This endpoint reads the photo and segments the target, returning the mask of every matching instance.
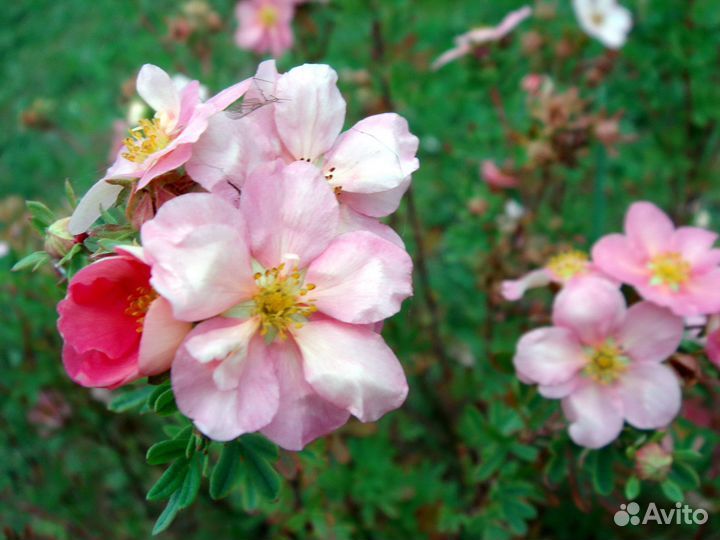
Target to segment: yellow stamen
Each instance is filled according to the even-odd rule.
[[[576,250],[571,250],[559,254],[552,257],[545,267],[562,281],[567,281],[579,274],[585,273],[588,269],[589,258],[586,253]]]
[[[590,18],[591,22],[593,25],[598,27],[602,26],[605,20],[605,16],[600,12],[595,11],[591,14]]]
[[[278,12],[274,7],[270,6],[264,6],[260,11],[258,17],[261,24],[263,26],[266,28],[270,28],[275,26],[278,20]]]
[[[691,265],[678,252],[667,252],[655,256],[650,261],[647,266],[651,273],[650,280],[650,285],[664,285],[674,292],[678,292],[683,284],[689,279],[691,272]]]
[[[268,339],[278,336],[281,340],[285,340],[287,330],[291,325],[299,329],[317,309],[312,300],[305,299],[306,295],[316,287],[312,284],[303,284],[304,276],[294,267],[291,272],[284,272],[285,264],[278,267],[267,270],[263,273],[255,273],[255,279],[259,289],[253,299],[254,305],[252,315],[260,317],[260,333]]]
[[[131,294],[127,296],[128,305],[125,310],[125,314],[131,317],[135,318],[137,325],[136,332],[142,333],[144,324],[145,316],[151,304],[158,296],[158,295],[152,288],[140,286]]]
[[[586,352],[590,360],[584,369],[583,373],[601,384],[609,384],[614,382],[619,378],[622,373],[626,371],[630,361],[628,357],[624,355],[622,349],[611,339],[609,339],[595,348],[589,348]]]
[[[130,161],[138,163],[142,163],[146,160],[148,156],[166,147],[172,140],[171,136],[165,132],[161,126],[161,122],[160,118],[155,118],[151,120],[142,119],[137,127],[130,129],[130,133],[131,137],[125,138],[124,143],[127,151],[122,154],[124,158]]]

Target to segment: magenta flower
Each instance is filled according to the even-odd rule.
[[[213,194],[187,194],[167,202],[141,230],[142,240],[152,264],[152,286],[172,304],[175,315],[181,320],[200,321],[182,345],[172,368],[172,383],[179,409],[206,435],[219,441],[259,430],[284,448],[298,450],[315,438],[339,427],[353,414],[363,421],[374,421],[403,402],[408,388],[400,363],[373,326],[398,311],[403,300],[411,295],[411,259],[403,249],[365,230],[337,235],[340,209],[333,191],[317,167],[297,162],[277,170],[266,168],[247,176],[238,208]]]
[[[523,382],[539,385],[540,394],[548,398],[560,398],[566,416],[570,422],[569,435],[578,444],[592,449],[607,445],[619,435],[625,421],[639,429],[654,429],[666,426],[679,412],[681,401],[680,384],[672,369],[661,363],[679,347],[683,332],[683,320],[666,309],[646,301],[638,303],[627,309],[624,299],[617,286],[603,279],[590,277],[569,283],[557,296],[553,311],[553,326],[534,330],[523,335],[518,343],[514,363],[518,375]]]
[[[74,276],[69,285],[66,298],[58,304],[59,315],[58,328],[64,340],[63,360],[66,371],[74,381],[84,386],[116,388],[144,376],[162,373],[169,368],[178,347],[192,326],[188,323],[175,320],[169,304],[150,287],[150,267],[130,253],[120,250],[119,255],[102,259],[84,268]]]
[[[226,108],[241,97],[250,86],[250,78],[224,90],[204,103],[200,102],[200,85],[198,81],[191,81],[179,92],[169,75],[157,66],[145,64],[137,77],[137,92],[155,112],[154,118],[141,120],[138,126],[130,130],[130,137],[126,138],[114,163],[105,174],[84,196],[73,214],[69,227],[71,234],[79,234],[87,230],[101,214],[101,209],[107,209],[115,203],[122,187],[107,180],[138,179],[137,189],[143,188],[155,178],[184,165],[191,156],[193,145],[207,128],[209,118]]]
[[[712,248],[718,234],[700,228],[692,227],[681,227],[676,229],[671,221],[659,208],[648,202],[637,202],[630,207],[625,220],[625,235],[611,234],[599,240],[592,250],[593,259],[598,268],[611,277],[633,286],[643,298],[667,307],[680,316],[693,316],[720,312],[720,250]]]
[[[407,121],[396,113],[383,113],[365,118],[343,133],[346,105],[337,87],[337,73],[327,65],[301,65],[279,76],[272,60],[259,65],[254,85],[245,98],[245,107],[249,112],[238,119],[221,116],[213,120],[210,129],[198,143],[197,150],[187,166],[188,173],[207,190],[236,199],[243,182],[251,170],[272,158],[287,163],[300,160],[311,163],[321,170],[327,182],[334,190],[341,205],[341,226],[343,231],[368,230],[401,245],[402,241],[390,228],[378,222],[378,218],[389,215],[396,210],[404,193],[410,185],[411,175],[420,166],[416,156],[419,140],[409,132]]]
[[[294,16],[294,7],[297,2],[290,0],[241,0],[236,7],[236,16],[238,20],[239,27],[235,35],[236,44],[243,49],[251,50],[259,54],[270,53],[275,57],[279,57],[293,46],[294,38],[291,23]]]

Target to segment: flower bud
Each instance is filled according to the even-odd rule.
[[[56,221],[48,227],[45,238],[44,247],[45,251],[54,259],[61,259],[68,253],[75,243],[75,239],[68,229],[68,224],[71,217],[66,217]]]
[[[635,457],[636,461],[636,470],[639,477],[644,480],[651,480],[659,482],[664,480],[670,471],[673,461],[672,454],[665,449],[658,443],[651,443],[644,446],[638,450]]]

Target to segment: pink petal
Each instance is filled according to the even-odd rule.
[[[356,212],[351,208],[341,203],[339,208],[340,214],[340,218],[337,233],[341,234],[356,231],[368,231],[384,239],[389,241],[399,247],[405,249],[404,243],[400,236],[389,226],[381,222],[377,219]]]
[[[412,261],[405,250],[367,231],[357,231],[342,235],[332,241],[326,250],[311,263],[307,270],[305,282],[316,285],[309,298],[313,299],[319,311],[344,322],[361,324],[377,322],[397,313],[403,300],[412,295]]]
[[[714,363],[716,366],[720,366],[720,327],[708,334],[707,338],[706,347],[706,352],[710,361]]]
[[[469,44],[460,44],[453,48],[446,51],[433,61],[431,68],[434,72],[445,65],[462,57],[468,54],[472,51],[472,46]]]
[[[506,280],[501,283],[501,293],[505,300],[512,301],[516,301],[522,298],[527,290],[533,288],[544,287],[548,285],[553,281],[551,275],[544,267],[530,272],[526,274],[517,280]]]
[[[120,185],[108,183],[105,179],[101,179],[90,188],[80,201],[74,211],[68,226],[69,232],[74,235],[80,234],[88,230],[93,223],[101,216],[103,210],[107,210],[115,204],[119,195],[123,188]]]
[[[595,345],[614,335],[625,317],[626,311],[625,299],[615,284],[601,278],[588,276],[583,279],[573,280],[565,286],[556,297],[553,308],[553,321],[555,325],[569,329],[586,345]]]
[[[175,318],[188,321],[197,321],[211,317],[251,297],[255,290],[255,286],[247,242],[244,222],[239,211],[223,200],[211,194],[191,193],[170,200],[161,207],[155,217],[143,225],[141,235],[146,255],[152,262],[152,275],[151,282],[154,288],[172,304]]]
[[[698,266],[708,268],[713,266],[717,266],[720,261],[720,251],[711,249],[719,236],[715,233],[701,228],[691,227],[680,227],[674,233],[672,238],[670,251],[679,252],[682,256],[684,260],[690,263],[695,271],[698,271]]]
[[[145,376],[159,374],[168,370],[182,341],[192,328],[190,323],[178,321],[173,317],[171,305],[164,298],[157,298],[150,306],[145,316],[139,350],[138,363],[140,372]]]
[[[645,301],[634,304],[628,309],[627,314],[617,336],[620,344],[635,362],[645,362],[658,363],[666,359],[676,351],[683,337],[684,323],[682,319],[676,316],[669,310],[649,302]]]
[[[563,383],[551,385],[539,385],[538,390],[539,394],[548,399],[558,399],[565,398],[585,385],[590,384],[588,380],[580,375],[577,375]]]
[[[241,208],[247,220],[253,256],[267,268],[278,266],[286,255],[295,255],[299,258],[298,265],[302,268],[324,251],[329,242],[336,234],[339,217],[338,203],[332,190],[316,167],[307,163],[295,162],[279,170],[259,169],[248,177],[241,199]]]
[[[594,265],[607,275],[624,283],[633,284],[645,283],[648,279],[647,259],[641,250],[636,249],[625,236],[618,234],[611,234],[600,239],[592,249],[592,258]]]
[[[481,165],[481,175],[485,182],[492,187],[503,189],[516,187],[518,184],[517,178],[503,173],[492,160],[484,160]]]
[[[652,203],[646,202],[635,202],[629,209],[625,219],[625,230],[628,238],[632,244],[634,249],[651,257],[656,254],[667,251],[674,233],[674,225],[665,213]]]
[[[346,324],[330,320],[319,320],[310,322],[293,332],[302,355],[305,379],[321,397],[346,410],[364,422],[377,420],[387,412],[399,407],[405,400],[408,389],[403,369],[392,351],[378,334],[366,327]]]
[[[157,162],[144,173],[137,186],[137,189],[141,189],[148,185],[151,180],[166,173],[178,168],[187,162],[190,158],[192,154],[192,144],[180,144],[171,151],[159,158]]]
[[[396,211],[400,204],[402,198],[410,186],[411,178],[409,175],[395,188],[380,192],[374,193],[357,193],[341,191],[338,197],[341,203],[350,207],[361,214],[374,217],[384,217]]]
[[[278,380],[280,400],[277,413],[271,423],[262,429],[262,433],[275,443],[288,450],[298,451],[315,439],[333,431],[347,422],[349,413],[319,396],[305,380],[302,368],[302,358],[292,339],[272,345],[271,350]]]
[[[680,410],[681,400],[681,393],[679,381],[673,370],[661,364],[634,363],[623,376],[620,382],[620,394],[622,398],[625,419],[632,425],[640,429],[655,429],[663,427],[670,423]]]
[[[622,430],[623,425],[622,406],[618,397],[614,395],[613,389],[593,384],[587,384],[563,399],[562,404],[565,415],[571,423],[569,427],[569,433],[572,440],[577,444],[588,448],[595,449],[605,446],[617,438]]]
[[[374,193],[395,189],[420,166],[416,157],[419,141],[417,137],[410,133],[407,121],[402,117],[394,113],[383,113],[365,118],[341,135],[325,156],[323,171],[333,186],[341,187],[343,192],[360,193]]]
[[[273,364],[269,359],[267,349],[261,338],[257,336],[251,342],[243,359],[236,387],[224,390],[218,388],[213,375],[218,363],[214,362],[204,363],[194,359],[185,346],[181,347],[173,364],[171,372],[173,389],[178,407],[182,413],[189,417],[200,431],[212,439],[222,441],[231,440],[245,433],[257,431],[270,423],[277,412],[279,400],[279,390]],[[188,340],[203,333],[208,323],[200,323],[188,337]]]
[[[214,113],[222,111],[238,100],[250,89],[252,82],[252,78],[248,78],[225,89],[211,98],[204,104],[207,108],[207,117]]]
[[[337,73],[327,65],[306,64],[295,68],[278,78],[276,93],[279,100],[275,105],[275,119],[279,134],[286,147],[295,159],[308,159],[312,161],[330,149],[341,131],[345,116],[346,105],[337,87]]]
[[[546,327],[533,330],[523,335],[519,340],[513,362],[516,369],[525,379],[544,386],[549,386],[563,384],[574,378],[578,371],[584,367],[588,361],[577,338],[571,331],[564,328],[552,327]]]
[[[182,89],[180,93],[180,113],[178,123],[180,126],[184,126],[188,123],[200,101],[200,82],[195,80],[187,83]]]
[[[88,351],[81,354],[66,342],[63,347],[62,353],[63,363],[66,371],[73,381],[85,387],[102,388],[116,388],[133,381],[141,377],[138,370],[137,351],[133,351],[128,355],[117,358],[112,358],[97,350]]]
[[[169,120],[168,128],[171,129],[176,124],[180,114],[180,97],[172,80],[168,74],[160,68],[151,64],[144,64],[137,77],[137,91],[140,96],[152,109],[165,116]]]
[[[714,314],[720,312],[720,267],[708,271],[692,275],[689,281],[684,284],[679,293],[666,293],[665,303],[648,295],[648,299],[659,302],[673,310],[677,315],[685,317]],[[662,294],[664,290],[658,289],[657,294]],[[645,293],[644,289],[641,293]]]

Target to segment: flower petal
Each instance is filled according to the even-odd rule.
[[[396,187],[388,190],[374,193],[357,193],[341,191],[338,197],[340,202],[358,212],[367,216],[376,217],[383,217],[391,214],[396,211],[400,204],[402,198],[410,186],[411,178],[409,175]]]
[[[360,324],[377,322],[397,313],[403,300],[412,295],[412,261],[405,250],[386,240],[366,231],[357,231],[342,235],[333,240],[324,252],[311,263],[304,280],[317,286],[308,297],[314,300],[319,311],[344,322]]]
[[[151,64],[146,64],[142,66],[137,78],[137,91],[141,98],[154,110],[160,114],[169,129],[174,127],[180,115],[180,96],[170,76],[163,69]]]
[[[340,218],[337,232],[340,234],[357,231],[368,231],[382,238],[391,242],[397,246],[404,249],[405,245],[400,236],[389,226],[381,222],[376,218],[370,217],[357,212],[345,204],[340,204],[339,210],[340,212]]]
[[[592,258],[594,265],[607,275],[622,282],[630,284],[638,284],[648,281],[647,259],[641,251],[634,247],[627,237],[619,234],[611,234],[600,239],[594,246],[592,250]]]
[[[661,428],[670,423],[680,410],[681,400],[681,393],[679,381],[672,369],[662,364],[634,363],[623,376],[620,382],[620,393],[622,400],[625,419],[634,426],[640,429],[654,429]]]
[[[107,210],[115,204],[119,195],[123,188],[120,185],[108,183],[105,179],[101,179],[91,187],[86,194],[82,197],[74,211],[68,226],[69,232],[74,235],[80,234],[88,230],[93,223],[101,216],[103,210]]]
[[[549,285],[553,281],[551,274],[544,268],[540,268],[528,273],[516,280],[504,280],[501,285],[501,293],[505,300],[512,301],[516,301],[522,298],[528,289],[542,287]]]
[[[587,384],[563,399],[562,404],[565,415],[571,423],[569,427],[569,433],[572,440],[577,444],[588,448],[595,449],[605,446],[617,438],[623,428],[623,419],[620,401],[613,393],[613,389],[599,386],[594,384]]]
[[[625,220],[625,232],[632,245],[633,249],[651,257],[656,254],[666,251],[674,233],[674,225],[667,215],[654,204],[647,202],[635,202],[628,210]]]
[[[293,332],[303,357],[305,379],[321,397],[348,411],[364,422],[377,420],[387,412],[400,406],[405,400],[408,389],[403,369],[392,351],[380,336],[368,327],[346,324],[330,320],[319,320],[310,322]]]
[[[576,336],[569,329],[554,327],[547,327],[533,330],[523,335],[519,340],[513,362],[516,369],[525,379],[541,385],[548,386],[563,384],[572,379],[583,366],[587,364],[587,359]]]
[[[81,353],[76,350],[67,342],[63,344],[62,357],[65,370],[73,381],[85,387],[113,389],[133,381],[141,377],[138,368],[136,349],[129,354],[118,358],[112,358],[97,350],[93,350]]]
[[[635,362],[647,362],[658,363],[666,359],[676,351],[682,339],[684,330],[684,321],[670,311],[651,302],[644,301],[635,304],[628,309],[627,314],[617,336],[620,344]]]
[[[164,298],[157,298],[150,306],[145,316],[140,344],[138,359],[139,371],[146,376],[159,374],[168,370],[182,341],[192,328],[190,323],[176,320],[173,316],[171,306]]]
[[[137,189],[141,189],[145,187],[155,178],[180,167],[188,161],[192,154],[193,144],[180,144],[171,151],[161,156],[155,164],[146,171],[138,182]]]
[[[294,68],[280,77],[277,82],[276,92],[279,101],[275,105],[275,120],[280,137],[288,150],[295,159],[314,160],[329,150],[339,135],[345,118],[346,105],[337,86],[337,73],[327,65],[307,64]]]

